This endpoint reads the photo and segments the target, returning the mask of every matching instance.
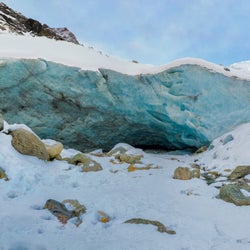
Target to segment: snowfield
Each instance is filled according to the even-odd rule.
[[[11,145],[11,135],[0,132],[0,158],[1,166],[9,177],[9,181],[0,180],[1,203],[0,224],[0,249],[22,250],[79,249],[93,250],[97,249],[114,250],[140,249],[149,250],[155,249],[198,250],[226,250],[230,249],[245,250],[250,248],[249,225],[249,207],[245,206],[239,207],[216,198],[219,192],[215,185],[207,185],[204,178],[187,180],[187,181],[173,179],[174,170],[179,166],[185,166],[190,167],[192,163],[200,164],[202,169],[212,169],[222,172],[226,168],[234,169],[238,164],[248,163],[250,159],[248,152],[250,145],[250,124],[244,124],[230,133],[232,140],[223,145],[226,135],[219,138],[212,143],[213,148],[201,154],[179,154],[163,152],[153,153],[140,150],[125,144],[117,145],[129,149],[130,154],[143,154],[142,163],[135,166],[141,167],[150,164],[159,168],[128,172],[128,163],[116,164],[109,162],[114,156],[97,157],[89,154],[90,157],[102,165],[103,171],[83,173],[78,166],[69,164],[65,161],[59,161],[45,162],[34,157],[20,154]],[[47,199],[53,199],[60,201],[67,199],[76,199],[87,207],[87,212],[81,216],[83,222],[78,228],[74,224],[73,218],[64,225],[59,222],[56,217],[43,207]],[[141,218],[160,221],[169,229],[177,231],[175,235],[158,232],[154,226],[150,225],[123,223],[132,218]],[[107,224],[99,221],[99,210],[103,211],[109,215],[110,220]],[[72,156],[78,152],[70,149],[64,149],[62,157]],[[5,130],[9,128],[9,124],[5,123]],[[21,125],[11,125],[12,129]]]

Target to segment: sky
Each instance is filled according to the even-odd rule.
[[[129,60],[135,60],[147,64],[161,65],[183,57],[195,57],[219,64],[228,65],[241,61],[250,60],[250,34],[249,30],[250,22],[250,0],[244,0],[131,0],[45,0],[41,1],[33,0],[18,1],[14,0],[4,0],[3,2],[26,16],[47,24],[52,27],[66,27],[74,33],[80,42],[108,54]]]

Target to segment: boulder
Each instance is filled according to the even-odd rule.
[[[40,159],[44,160],[48,160],[49,156],[45,147],[44,143],[34,134],[26,130],[21,128],[22,129],[18,129],[11,132],[12,138],[11,145],[20,153],[26,155],[35,156]]]
[[[68,163],[80,166],[82,167],[82,172],[92,172],[101,171],[103,169],[101,165],[97,162],[93,160],[89,157],[83,154],[79,153],[78,153],[71,159],[63,159],[69,162]]]
[[[235,180],[243,177],[249,174],[250,174],[250,166],[246,165],[247,166],[237,166],[233,171],[228,177],[229,180]]]
[[[45,145],[45,147],[49,156],[50,160],[52,160],[59,157],[61,152],[62,152],[63,148],[63,144],[59,142],[51,140],[43,140],[43,142]]]
[[[227,202],[233,203],[238,206],[249,205],[250,205],[250,196],[246,196],[243,194],[243,190],[245,190],[248,192],[250,192],[250,186],[246,185],[238,184],[231,184],[225,185],[220,188],[220,191],[218,197],[219,198]]]
[[[199,169],[195,169],[191,170],[187,167],[179,167],[175,169],[173,178],[175,179],[184,180],[189,180],[193,178],[200,178],[200,171]]]

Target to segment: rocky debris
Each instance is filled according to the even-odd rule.
[[[89,157],[81,153],[77,153],[72,159],[65,158],[62,160],[66,160],[68,163],[80,166],[82,166],[82,172],[86,172],[101,171],[103,169],[101,165],[97,162],[93,160]]]
[[[221,174],[216,171],[210,171],[208,172],[204,172],[202,175],[202,176],[206,181],[208,185],[215,183],[217,178],[221,176]]]
[[[3,169],[0,167],[0,179],[5,179],[3,180],[8,181],[9,180],[8,177]]]
[[[150,224],[156,226],[158,231],[162,233],[175,234],[177,233],[173,230],[170,230],[166,228],[166,226],[161,223],[162,222],[151,220],[139,218],[134,218],[129,220],[128,220],[123,223],[138,224]]]
[[[46,149],[49,156],[50,160],[57,159],[61,159],[60,156],[61,151],[62,153],[63,148],[63,144],[59,142],[51,140],[45,140],[41,141],[44,143]]]
[[[220,191],[218,197],[219,198],[227,202],[233,203],[238,206],[250,205],[250,196],[246,196],[243,194],[243,190],[247,191],[245,192],[250,192],[250,186],[249,186],[246,184],[241,184],[237,183],[235,184],[231,184],[225,185],[220,188]]]
[[[35,156],[40,159],[44,160],[48,160],[49,156],[45,147],[44,143],[34,134],[26,130],[21,128],[13,131],[11,131],[12,139],[11,143],[14,148],[20,153],[26,155]]]
[[[242,178],[247,175],[250,174],[250,166],[237,166],[234,170],[228,177],[229,180],[235,180],[241,178]]]
[[[199,169],[195,169],[191,170],[187,167],[179,167],[175,169],[173,178],[175,179],[184,180],[189,180],[193,178],[200,178],[200,171]]]
[[[4,30],[7,31],[21,35],[28,33],[32,34],[36,36],[45,36],[48,38],[57,40],[61,40],[71,42],[77,44],[79,44],[74,34],[64,27],[62,28],[52,28],[45,24],[41,24],[39,21],[29,18],[26,17],[20,13],[17,12],[13,10],[3,3],[1,1],[0,6],[0,30]]]
[[[111,219],[109,215],[106,213],[100,210],[98,212],[98,220],[103,223],[108,223],[110,220]]]
[[[4,129],[4,120],[2,115],[0,112],[0,131]]]
[[[52,199],[48,199],[50,200],[47,200],[43,208],[46,209],[47,209],[54,215],[55,215],[62,224],[66,224],[68,220],[72,218],[77,217],[76,226],[79,226],[82,222],[80,217],[84,212],[85,214],[86,210],[85,206],[80,204],[77,200],[64,200],[62,203]],[[72,210],[70,210],[66,208],[65,204],[67,204],[67,203],[73,206],[75,208]]]

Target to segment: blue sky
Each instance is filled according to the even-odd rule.
[[[41,1],[33,0],[18,1],[14,0],[3,0],[6,4],[27,16],[36,19],[53,27],[68,27],[77,36],[78,40],[84,44],[93,45],[97,50],[129,60],[137,60],[143,63],[160,65],[182,57],[196,57],[220,64],[228,65],[235,62],[246,60],[250,60],[250,0],[244,0],[124,0],[45,0]]]

